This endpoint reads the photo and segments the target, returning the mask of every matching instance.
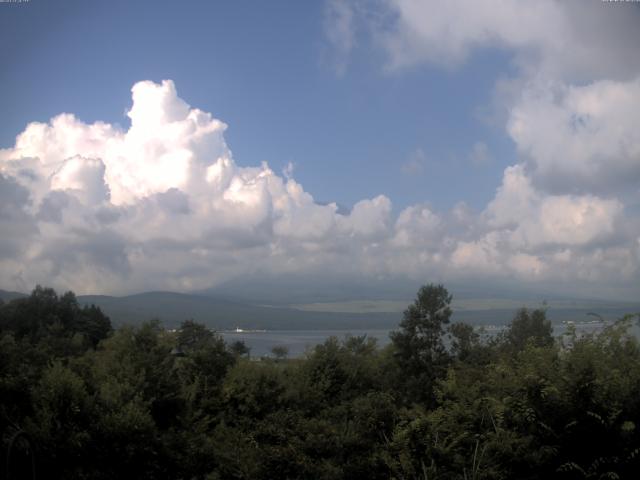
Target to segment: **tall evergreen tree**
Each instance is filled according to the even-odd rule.
[[[395,351],[395,357],[397,365],[403,373],[404,381],[403,389],[407,398],[413,399],[432,404],[434,383],[436,379],[442,377],[445,373],[449,357],[443,341],[444,327],[449,323],[452,312],[450,306],[452,297],[444,286],[440,285],[429,284],[421,287],[414,302],[405,310],[403,319],[400,324],[400,330],[391,333],[391,338]]]

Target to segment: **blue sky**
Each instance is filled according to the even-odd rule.
[[[0,215],[0,288],[28,290],[37,282],[87,293],[124,293],[156,289],[191,291],[249,278],[333,279],[456,283],[463,285],[521,285],[525,289],[628,299],[640,294],[640,133],[636,126],[640,109],[640,6],[623,2],[467,0],[329,0],[314,2],[32,1],[0,4],[0,197],[4,205]]]
[[[446,209],[463,200],[480,210],[499,186],[501,169],[514,157],[513,146],[504,133],[483,121],[481,111],[490,102],[495,81],[510,70],[509,55],[498,51],[482,52],[461,68],[451,71],[425,66],[400,73],[384,71],[379,53],[367,48],[358,48],[347,70],[339,76],[325,38],[322,2],[172,2],[136,1],[89,2],[79,1],[45,2],[34,0],[27,4],[4,6],[0,14],[2,44],[12,46],[3,50],[0,103],[0,144],[7,147],[31,120],[45,121],[61,112],[72,112],[87,123],[99,120],[127,125],[126,111],[130,106],[129,90],[136,81],[173,79],[182,98],[228,123],[227,140],[239,165],[253,165],[265,160],[278,172],[292,161],[297,179],[320,201],[335,201],[349,208],[361,198],[384,194],[391,198],[396,209],[424,201]],[[475,142],[485,141],[494,160],[491,164],[472,169],[468,157]],[[404,175],[400,168],[420,150],[424,152],[429,168],[418,175]]]

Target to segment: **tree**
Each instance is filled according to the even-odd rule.
[[[37,286],[28,297],[15,299],[0,308],[0,331],[10,331],[17,340],[25,340],[34,345],[39,345],[39,350],[46,351],[59,357],[74,354],[80,355],[88,348],[95,348],[100,341],[108,337],[112,331],[111,323],[108,317],[95,305],[81,307],[74,293],[69,291],[59,297],[53,289]]]
[[[450,325],[449,329],[449,333],[451,337],[451,350],[453,355],[461,361],[467,361],[471,357],[475,350],[479,347],[480,335],[474,331],[473,326],[461,322],[457,322]]]
[[[78,330],[84,334],[94,349],[100,341],[108,337],[112,330],[110,319],[102,312],[100,308],[94,305],[83,307],[78,323]]]
[[[229,346],[229,350],[235,358],[238,358],[246,356],[248,357],[251,349],[247,346],[245,342],[240,340],[237,340],[232,342]]]
[[[536,309],[531,312],[524,307],[517,312],[508,329],[505,336],[507,342],[516,352],[522,350],[528,343],[532,343],[535,347],[544,347],[552,345],[554,341],[552,333],[553,329],[551,323],[546,317],[546,311],[543,309]]]
[[[285,360],[289,353],[289,351],[288,347],[279,345],[277,346],[272,347],[271,352],[277,360]]]
[[[196,322],[192,320],[184,320],[181,325],[178,336],[178,345],[184,352],[200,349],[210,344],[214,341],[215,337],[214,333],[208,329],[205,325]]]
[[[187,320],[182,323],[177,339],[177,346],[184,355],[177,364],[176,372],[180,378],[183,390],[181,394],[185,399],[195,418],[200,418],[216,411],[220,402],[220,394],[222,383],[228,369],[236,362],[236,358],[229,350],[222,337],[205,326],[192,320]]]
[[[395,350],[395,357],[397,364],[406,380],[405,389],[410,401],[425,401],[430,404],[433,400],[433,389],[435,380],[444,375],[449,358],[446,348],[443,342],[444,326],[449,323],[452,312],[450,306],[452,297],[443,285],[430,284],[421,287],[414,302],[405,310],[403,319],[400,324],[401,330],[392,332],[390,336]]]

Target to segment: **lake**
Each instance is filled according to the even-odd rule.
[[[389,343],[389,329],[372,330],[283,330],[261,331],[245,331],[241,332],[229,331],[219,332],[228,344],[238,340],[242,341],[251,349],[250,353],[253,358],[271,354],[271,348],[278,346],[283,346],[289,349],[289,357],[298,357],[303,355],[306,350],[324,342],[329,337],[334,336],[341,340],[348,335],[357,336],[366,335],[377,340],[379,346],[383,346]]]
[[[350,330],[336,329],[334,330],[279,330],[234,332],[236,331],[225,331],[219,332],[227,343],[238,340],[242,341],[251,349],[250,353],[251,357],[271,356],[271,349],[279,345],[287,348],[289,352],[289,357],[301,357],[306,351],[323,342],[330,337],[334,336],[341,340],[348,336],[364,336],[376,339],[379,347],[383,347],[390,342],[389,335],[391,329],[354,329]],[[582,323],[574,325],[579,333],[592,333],[602,328],[602,323]],[[562,335],[566,329],[566,324],[554,324],[554,336]],[[505,326],[489,326],[486,330],[486,335],[493,335],[501,331]],[[632,329],[638,336],[637,326]]]

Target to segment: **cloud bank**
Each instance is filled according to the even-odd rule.
[[[444,2],[416,0],[350,1],[356,16],[351,18],[352,28],[367,32],[371,46],[386,55],[385,72],[400,76],[405,70],[426,64],[455,71],[477,52],[498,49],[508,57],[514,69],[496,82],[495,95],[506,135],[514,142],[518,155],[506,170],[494,198],[479,215],[463,215],[464,221],[455,228],[455,213],[441,214],[439,249],[431,264],[441,262],[448,276],[469,275],[534,279],[565,289],[571,284],[585,288],[599,283],[602,292],[628,281],[628,294],[636,299],[640,289],[638,274],[640,235],[638,208],[640,204],[640,131],[637,127],[640,109],[640,59],[635,48],[640,42],[640,9],[635,5],[614,2],[541,0],[536,2],[455,0]],[[470,157],[474,165],[490,158],[479,142]]]
[[[71,114],[60,114],[46,123],[31,123],[16,138],[15,145],[0,152],[0,288],[27,290],[38,282],[80,292],[122,293],[159,289],[183,291],[203,289],[244,277],[293,275],[297,278],[406,278],[418,281],[523,283],[560,292],[596,294],[636,300],[640,289],[640,190],[640,130],[636,127],[640,105],[639,9],[618,3],[541,0],[527,3],[503,0],[430,2],[410,0],[340,2],[331,0],[326,5],[325,27],[329,44],[337,51],[336,71],[344,75],[354,52],[364,47],[360,33],[366,30],[371,47],[386,54],[385,70],[393,75],[425,63],[454,70],[478,51],[497,48],[509,55],[514,67],[511,77],[503,77],[496,86],[496,96],[504,113],[504,132],[515,144],[517,155],[503,173],[493,199],[478,212],[461,203],[449,211],[434,211],[427,203],[410,206],[394,215],[391,200],[383,195],[357,202],[347,214],[335,204],[319,204],[289,172],[279,176],[266,165],[242,166],[234,158],[224,136],[226,125],[208,113],[192,107],[180,98],[172,81],[135,83],[127,130],[102,122],[86,124]],[[479,141],[470,154],[470,169],[492,162],[485,144]],[[430,167],[418,153],[401,168],[409,175]]]
[[[640,257],[640,237],[636,228],[625,228],[630,221],[622,201],[612,196],[575,191],[549,193],[538,188],[528,170],[530,164],[539,168],[532,173],[543,178],[554,154],[551,145],[539,143],[536,111],[523,99],[510,131],[530,160],[508,168],[493,201],[479,214],[461,204],[449,212],[434,212],[427,204],[410,206],[394,217],[390,199],[382,195],[356,203],[348,214],[340,214],[336,204],[320,205],[293,177],[276,175],[267,165],[239,167],[224,139],[225,123],[179,99],[172,80],[158,84],[145,80],[132,87],[131,126],[126,131],[102,122],[87,124],[70,114],[60,114],[47,123],[31,123],[17,137],[14,147],[0,150],[0,286],[23,291],[38,282],[80,292],[122,293],[152,289],[197,290],[252,274],[334,275],[383,278],[400,276],[418,281],[481,278],[538,282],[570,282],[594,285],[627,285],[638,280]],[[569,151],[567,162],[587,162],[577,185],[589,186],[586,179],[603,152],[618,155],[610,161],[620,166],[621,175],[610,173],[610,184],[627,181],[629,168],[637,173],[635,137],[622,126],[617,130],[608,126],[604,119],[590,127],[611,140],[605,145],[594,141],[596,151],[591,156]],[[571,117],[566,111],[586,98],[617,95],[609,89],[624,89],[626,84],[606,84],[567,94],[544,106],[557,112],[558,124]],[[558,136],[558,149],[566,149],[564,143],[584,145],[572,137]],[[592,111],[593,115],[613,116],[612,107]],[[636,95],[636,83],[629,83],[630,95]]]
[[[635,5],[611,5],[598,0],[539,0],[535,2],[520,2],[512,0],[452,0],[445,2],[418,0],[374,0],[354,3],[367,5],[372,29],[375,41],[388,55],[388,69],[401,69],[427,62],[447,68],[454,68],[462,64],[477,50],[495,48],[513,54],[515,64],[530,76],[540,74],[550,77],[577,80],[588,80],[598,77],[629,79],[637,74],[640,63],[636,48],[638,37],[637,24],[640,14]]]

